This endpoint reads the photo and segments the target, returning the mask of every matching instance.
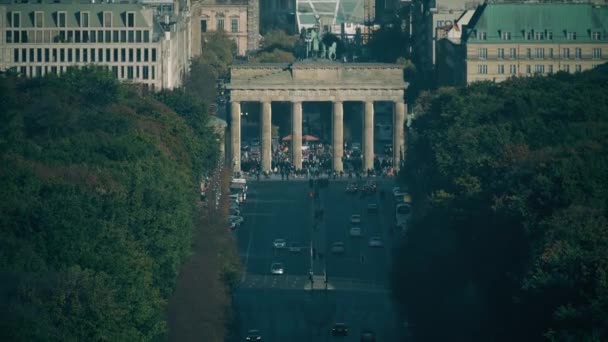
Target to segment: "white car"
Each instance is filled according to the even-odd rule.
[[[231,222],[234,222],[239,225],[243,223],[244,223],[244,218],[242,216],[230,215],[228,217]]]
[[[271,274],[277,275],[281,275],[284,274],[284,267],[282,263],[273,263],[271,266]]]
[[[368,246],[371,247],[383,247],[383,243],[381,238],[379,237],[371,237],[368,243]]]
[[[352,227],[349,233],[351,237],[360,237],[362,234],[361,228],[359,227]]]
[[[275,249],[281,249],[286,248],[287,244],[285,239],[276,239],[273,241],[273,245]]]
[[[357,224],[361,223],[361,215],[355,214],[350,216],[350,221],[352,224]]]
[[[292,242],[294,243],[291,243],[288,249],[291,252],[295,253],[299,253],[303,251],[305,247],[302,245],[296,242]]]

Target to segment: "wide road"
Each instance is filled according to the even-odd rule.
[[[331,181],[328,187],[319,191],[319,197],[314,199],[309,196],[309,183],[305,181],[263,181],[250,183],[248,201],[241,206],[245,222],[237,234],[240,254],[247,271],[235,296],[239,334],[243,342],[249,329],[256,329],[260,331],[264,341],[276,342],[347,341],[359,341],[361,330],[371,330],[376,333],[377,341],[400,341],[399,325],[392,305],[388,288],[392,234],[392,202],[389,198],[391,183],[379,183],[379,187],[386,189],[386,201],[378,195],[361,196],[345,194],[346,181]],[[295,242],[308,247],[299,253],[273,249],[273,240],[282,237],[289,244]],[[363,236],[358,238],[349,236],[351,214],[360,214]],[[332,337],[329,333],[334,322],[345,322],[350,329],[348,337]],[[285,264],[285,275],[270,275],[270,268],[273,261]],[[346,252],[342,255],[331,254],[330,247],[333,242],[344,242]],[[370,236],[379,236],[384,243],[384,247],[374,248],[367,246]],[[314,208],[323,208],[324,214],[315,229]],[[380,207],[379,213],[369,213],[366,206],[370,203],[378,203]],[[314,275],[312,289],[309,274],[312,267]],[[327,274],[327,291],[324,280]]]

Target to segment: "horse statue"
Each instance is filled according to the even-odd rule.
[[[328,59],[335,61],[337,56],[336,49],[337,51],[337,43],[335,42],[334,41],[330,47],[329,46],[328,53]]]

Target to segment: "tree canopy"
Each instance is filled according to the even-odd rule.
[[[463,89],[443,88],[431,93],[423,93],[417,104],[417,117],[410,131],[406,163],[402,175],[415,201],[414,215],[395,262],[393,273],[394,293],[418,340],[427,341],[608,341],[608,155],[607,151],[608,125],[608,74],[605,66],[592,71],[574,75],[560,73],[550,77],[534,77],[510,80],[502,83],[477,83]]]
[[[46,340],[50,341],[103,340],[127,341],[164,339],[167,333],[166,303],[175,286],[178,270],[190,254],[195,229],[201,229],[200,212],[196,205],[200,179],[217,161],[217,145],[212,129],[206,126],[207,115],[203,104],[181,91],[165,92],[152,96],[135,86],[120,84],[105,69],[87,68],[83,70],[70,69],[65,75],[26,79],[8,76],[0,78],[0,159],[0,187],[3,195],[0,204],[0,264],[1,302],[0,339],[7,341]]]

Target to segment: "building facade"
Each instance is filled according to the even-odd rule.
[[[188,67],[189,51],[188,21],[186,16],[180,16],[175,12],[161,16],[156,8],[139,2],[119,3],[101,3],[66,0],[40,1],[10,1],[0,2],[0,70],[11,70],[27,77],[36,77],[51,73],[60,74],[70,67],[80,67],[88,65],[105,65],[119,79],[142,83],[153,89],[172,88],[181,85]]]
[[[223,1],[215,0],[199,0],[192,3],[192,56],[200,55],[204,45],[205,34],[211,32],[222,30],[236,42],[238,56],[244,56],[249,51],[253,51],[258,48],[259,40],[259,15],[258,0],[227,0]]]
[[[478,8],[468,24],[464,26],[461,48],[453,50],[454,55],[447,52],[443,59],[463,60],[465,68],[460,70],[447,68],[443,71],[463,75],[455,78],[463,80],[466,85],[476,81],[490,80],[498,82],[514,76],[546,75],[561,71],[573,73],[588,70],[608,61],[608,6],[589,3],[488,3]],[[454,44],[448,40],[444,44]]]

